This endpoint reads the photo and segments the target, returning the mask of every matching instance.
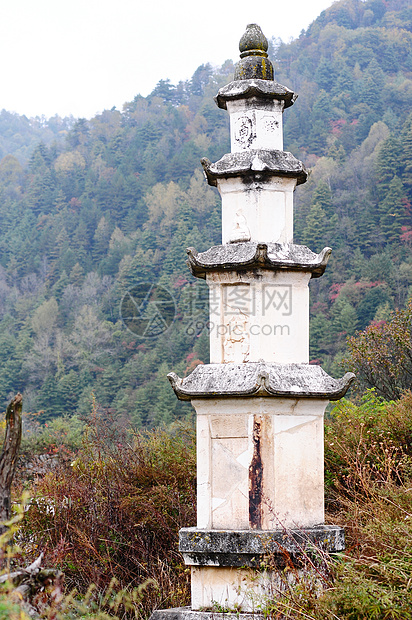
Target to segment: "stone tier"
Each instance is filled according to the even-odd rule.
[[[214,99],[219,108],[227,109],[227,103],[232,101],[256,98],[266,100],[275,100],[283,102],[283,108],[287,108],[293,105],[297,97],[295,93],[286,87],[272,80],[258,79],[244,79],[233,81],[221,88]]]
[[[265,564],[281,567],[286,555],[298,562],[299,556],[322,552],[335,553],[345,551],[345,535],[342,527],[330,525],[319,525],[311,528],[267,530],[210,530],[194,528],[182,528],[179,533],[179,551],[183,554],[185,565],[200,566],[224,566],[261,568]]]
[[[213,398],[257,396],[274,396],[286,398],[310,398],[332,400],[338,400],[344,396],[355,377],[354,373],[346,373],[341,379],[335,379],[329,376],[320,366],[305,364],[281,364],[262,362],[235,363],[198,365],[193,372],[183,379],[172,372],[167,375],[177,396],[181,400],[190,400],[202,398]]]
[[[268,616],[258,612],[249,613],[251,612],[227,611],[223,612],[217,611],[193,610],[189,607],[182,607],[178,608],[173,608],[162,610],[154,610],[149,620],[253,620],[263,620]]]
[[[275,176],[292,178],[296,180],[297,185],[305,183],[308,175],[303,163],[296,158],[289,152],[280,150],[274,150],[252,149],[239,152],[228,153],[215,163],[210,162],[208,158],[202,158],[201,161],[208,183],[212,186],[217,186],[219,179],[233,177],[245,177],[262,179]]]
[[[310,272],[312,278],[322,277],[332,251],[329,247],[324,248],[318,255],[305,246],[293,244],[279,243],[237,242],[214,246],[205,252],[198,253],[194,248],[187,248],[189,266],[194,277],[205,278],[207,272],[218,272],[234,270],[238,271],[251,270],[259,268],[264,268],[274,270],[289,270]]]

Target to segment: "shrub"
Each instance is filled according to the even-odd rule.
[[[330,510],[337,497],[349,496],[353,499],[359,494],[360,498],[369,497],[375,493],[376,488],[392,482],[400,485],[411,475],[412,437],[412,393],[406,392],[400,401],[388,403],[376,395],[375,390],[369,390],[361,399],[360,404],[355,404],[345,399],[341,400],[333,409],[330,420],[325,422],[325,461],[326,501]]]
[[[189,574],[178,551],[178,529],[195,521],[195,438],[193,429],[178,425],[169,431],[159,430],[148,433],[126,432],[107,427],[103,418],[96,418],[85,434],[82,448],[71,464],[61,463],[37,483],[36,493],[26,514],[22,535],[29,546],[34,544],[45,551],[45,564],[56,566],[65,573],[67,587],[85,593],[92,582],[99,592],[107,591],[114,577],[119,589],[132,590],[150,579],[139,606],[139,613],[144,617],[155,607],[171,607],[187,603],[189,595]]]
[[[357,384],[361,390],[372,388],[376,389],[377,394],[387,399],[399,399],[404,391],[410,389],[412,377],[412,301],[410,301],[404,309],[395,310],[389,321],[374,322],[363,331],[348,339],[349,354],[346,361],[349,368],[357,374]]]
[[[319,602],[319,618],[336,617],[342,619],[375,618],[392,620],[412,618],[412,594],[410,587],[412,576],[412,499],[410,489],[412,485],[412,394],[407,392],[396,402],[385,402],[372,391],[366,393],[358,406],[343,399],[335,408],[325,430],[326,502],[330,520],[345,526],[347,546],[345,560],[338,565],[334,582]]]

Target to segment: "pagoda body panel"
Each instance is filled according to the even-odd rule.
[[[201,529],[251,530],[272,530],[282,527],[290,528],[311,527],[324,522],[323,500],[324,496],[323,475],[323,415],[327,400],[258,397],[238,399],[230,398],[200,399],[191,401],[197,412],[198,451],[197,456],[197,527]]]
[[[263,100],[257,97],[252,98],[228,101],[227,106],[230,118],[231,152],[241,152],[250,148],[264,150],[268,149],[273,150],[283,150],[283,132],[282,128],[283,114],[283,101],[273,100]]]
[[[231,178],[221,179],[216,183],[222,199],[222,243],[229,243],[241,241],[257,240],[264,242],[290,243],[293,238],[293,194],[296,184],[296,179],[290,178],[274,178],[263,181],[245,181],[241,178]]]
[[[262,359],[269,362],[288,363],[309,363],[309,292],[308,283],[312,274],[305,272],[274,271],[266,269],[256,269],[252,271],[230,271],[210,273],[206,278],[209,289],[209,299],[210,315],[209,321],[210,337],[210,363],[229,363],[256,362]]]

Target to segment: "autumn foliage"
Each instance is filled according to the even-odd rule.
[[[374,322],[362,332],[358,333],[348,340],[349,353],[348,360],[349,365],[356,374],[360,388],[374,388],[378,394],[388,400],[400,398],[403,391],[411,388],[412,384],[412,302],[409,302],[404,309],[394,311],[389,321]]]

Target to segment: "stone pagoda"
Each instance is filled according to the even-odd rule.
[[[219,91],[214,101],[230,115],[231,151],[215,163],[202,159],[206,180],[219,191],[222,201],[222,244],[202,253],[188,249],[189,265],[194,276],[205,278],[210,290],[210,364],[200,365],[183,380],[173,373],[168,376],[178,398],[191,401],[197,413],[197,526],[181,529],[179,546],[186,564],[191,566],[191,607],[153,612],[156,616],[205,618],[218,611],[260,612],[281,582],[285,555],[298,566],[300,556],[317,545],[329,553],[344,550],[344,532],[340,527],[324,525],[324,478],[323,415],[328,402],[343,397],[354,377],[350,372],[336,381],[317,365],[309,365],[309,280],[323,275],[331,250],[325,247],[318,255],[305,246],[293,244],[293,193],[297,185],[305,182],[308,175],[302,163],[283,149],[282,114],[297,99],[293,92],[274,81],[273,67],[267,56],[268,42],[257,24],[250,24],[240,41],[240,60],[235,69],[234,80]]]

